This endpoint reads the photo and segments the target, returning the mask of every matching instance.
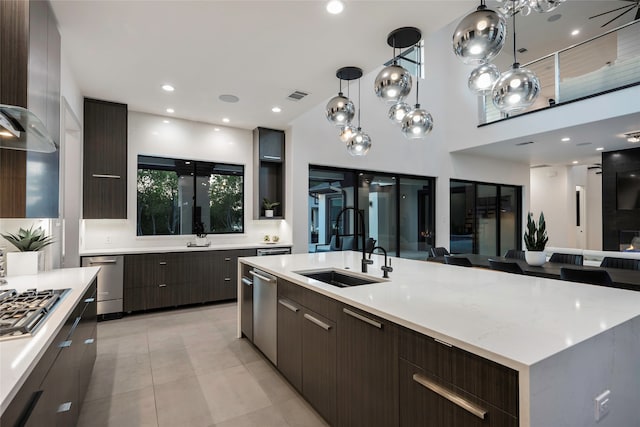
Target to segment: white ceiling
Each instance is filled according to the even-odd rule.
[[[337,69],[347,65],[359,66],[367,74],[389,59],[392,50],[386,43],[387,34],[393,29],[405,26],[416,26],[425,34],[435,31],[475,9],[479,1],[368,1],[350,0],[341,15],[330,15],[325,10],[326,1],[316,0],[281,1],[257,0],[212,1],[160,0],[155,1],[75,0],[52,0],[70,67],[84,96],[126,103],[131,110],[167,115],[165,108],[175,108],[175,117],[223,125],[222,117],[230,118],[229,126],[250,129],[260,126],[284,129],[294,118],[334,95],[338,88]],[[626,0],[586,1],[570,0],[550,14],[531,13],[528,17],[518,18],[518,45],[530,50],[518,59],[524,63],[598,34],[600,25],[608,20],[607,16],[590,21],[588,16],[628,4]],[[539,141],[511,154],[507,142],[480,148],[477,154],[519,159],[531,163],[558,163],[557,151],[549,158],[552,136],[541,135]],[[296,103],[285,98],[296,89],[310,95]],[[236,103],[224,103],[217,98],[223,94],[233,94],[241,99]],[[507,44],[497,63],[510,63],[511,48]],[[617,134],[621,122],[599,126]],[[633,20],[633,11],[607,29]],[[161,90],[164,83],[171,83],[177,89],[170,94]],[[553,22],[546,21],[553,14],[562,14],[561,18]],[[580,28],[580,35],[572,38],[568,32]],[[273,106],[282,107],[282,113],[270,112]],[[586,129],[583,134],[593,136],[593,129]],[[487,1],[489,7],[497,5],[495,1]]]

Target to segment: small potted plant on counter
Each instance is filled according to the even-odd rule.
[[[528,264],[534,266],[542,266],[546,261],[546,254],[544,249],[548,240],[546,229],[546,225],[543,212],[541,212],[537,226],[532,213],[528,212],[527,230],[524,234],[524,239],[526,248],[525,257]]]
[[[204,225],[201,221],[194,223],[193,230],[196,236],[195,241],[195,246],[208,246],[209,242],[206,238],[207,234],[204,229]]]
[[[40,269],[42,259],[40,250],[53,243],[53,239],[49,236],[46,236],[45,231],[40,227],[34,230],[33,226],[28,229],[20,228],[17,234],[1,234],[6,240],[18,249],[18,252],[7,252],[7,276],[37,274]]]
[[[270,218],[274,216],[274,207],[280,205],[280,203],[276,201],[270,201],[269,199],[265,198],[263,200],[263,204],[265,211],[265,217]]]

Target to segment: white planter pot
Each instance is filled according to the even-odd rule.
[[[532,266],[542,266],[546,261],[546,255],[545,251],[531,251],[527,250],[525,253],[525,259],[528,264]]]
[[[265,217],[270,218],[274,216],[274,210],[270,209],[271,210],[265,209]]]
[[[43,262],[42,252],[36,252],[9,252],[6,254],[7,258],[7,276],[32,275],[37,274],[39,270],[43,270],[43,265],[41,266]]]
[[[208,243],[208,239],[205,237],[196,237],[195,240],[195,245],[198,246],[206,246]]]

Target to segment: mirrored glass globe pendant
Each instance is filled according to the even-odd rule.
[[[542,13],[546,13],[550,12],[554,10],[562,4],[565,0],[529,0],[530,7],[538,12]]]
[[[344,127],[351,123],[351,122],[355,116],[355,104],[347,97],[345,97],[342,91],[342,81],[344,80],[348,81],[360,78],[362,76],[362,72],[361,68],[348,66],[349,67],[342,67],[336,71],[336,76],[339,80],[339,92],[337,96],[332,98],[328,103],[326,107],[326,116],[329,122],[340,128]]]
[[[478,65],[492,60],[500,52],[504,45],[505,41],[507,28],[505,20],[501,13],[486,8],[484,0],[481,0],[481,3],[477,10],[463,18],[455,29],[452,40],[453,50],[457,57],[461,59],[465,64],[472,65]]]
[[[357,129],[356,127],[349,123],[340,129],[339,137],[341,141],[345,143],[348,142],[351,137],[356,133]]]
[[[393,56],[392,63],[381,70],[376,77],[374,83],[374,91],[378,98],[389,104],[395,104],[405,99],[410,93],[412,86],[412,77],[410,72],[402,66],[398,64],[398,57],[396,54],[396,49],[403,49],[412,46],[421,39],[421,33],[419,29],[412,27],[403,27],[390,32],[387,37],[387,43],[393,50]]]
[[[413,109],[407,102],[399,101],[391,106],[388,112],[388,117],[393,123],[397,124],[401,124],[404,117]]]
[[[468,80],[468,88],[474,93],[481,96],[490,94],[495,83],[500,78],[500,73],[497,67],[490,63],[485,63],[476,68],[472,71]]]
[[[365,156],[369,151],[372,145],[370,136],[362,130],[361,125],[361,93],[360,80],[358,80],[358,101],[359,105],[358,112],[358,126],[355,133],[347,140],[346,145],[347,151],[350,155],[355,156]]]
[[[515,13],[513,16],[513,51],[514,63],[511,69],[503,73],[495,84],[492,90],[492,99],[495,106],[501,111],[508,114],[516,113],[524,111],[534,103],[540,92],[540,83],[538,78],[531,70],[521,67],[517,61],[516,50]]]
[[[415,108],[405,115],[401,124],[401,131],[405,138],[410,139],[420,139],[425,137],[433,128],[433,118],[425,109],[420,108],[419,99],[419,77],[416,81],[416,101]],[[415,48],[418,49],[418,69],[421,70],[421,47],[418,43]]]

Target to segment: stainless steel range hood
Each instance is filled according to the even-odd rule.
[[[21,107],[0,104],[0,148],[27,151],[31,151],[48,153],[55,152],[58,148],[53,140],[49,135],[44,125],[37,116],[26,109]]]

